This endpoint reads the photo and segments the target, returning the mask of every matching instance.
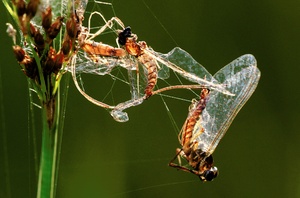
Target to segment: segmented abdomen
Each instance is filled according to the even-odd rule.
[[[185,122],[185,124],[182,130],[183,130],[181,138],[181,144],[183,147],[185,146],[189,147],[191,143],[191,141],[193,134],[194,128],[196,124],[199,120],[202,113],[202,112],[206,106],[207,99],[209,94],[209,90],[207,89],[202,89],[200,96],[200,99],[194,107],[194,108],[191,109],[188,117]],[[200,128],[200,130],[205,130],[202,128]]]
[[[145,92],[146,98],[150,97],[152,94],[152,92],[157,82],[157,63],[155,59],[151,57],[146,54],[143,54],[138,57],[138,58],[141,63],[146,67],[147,71],[147,85],[144,92]]]
[[[120,57],[127,55],[126,54],[125,50],[121,48],[115,48],[109,45],[104,44],[95,42],[93,41],[86,41],[81,47],[84,51],[91,55],[109,56],[113,56]]]

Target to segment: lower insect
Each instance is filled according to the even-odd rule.
[[[213,157],[200,149],[198,145],[202,143],[197,141],[196,137],[203,133],[205,129],[203,128],[201,123],[202,121],[202,113],[206,106],[206,104],[209,99],[209,89],[202,89],[199,101],[193,101],[190,107],[189,114],[184,124],[180,134],[180,138],[182,147],[181,149],[177,149],[177,153],[173,160],[169,164],[169,166],[188,172],[190,172],[198,176],[203,181],[212,181],[218,174],[217,168],[213,166]],[[172,163],[177,157],[181,157],[185,159],[188,163],[191,168],[190,169],[179,164]]]
[[[181,149],[177,149],[177,154],[173,160],[169,163],[170,166],[197,175],[203,181],[210,181],[217,177],[218,173],[217,168],[213,166],[213,159],[212,155],[220,141],[224,136],[235,117],[253,93],[256,88],[260,78],[260,72],[256,65],[256,59],[251,55],[244,55],[224,67],[212,77],[221,84],[226,85],[227,90],[234,94],[233,96],[226,95],[215,90],[202,89],[199,101],[194,101],[190,107],[188,116],[180,133],[180,138]],[[181,158],[185,159],[188,163],[187,167],[181,165]],[[178,156],[178,164],[173,163]]]

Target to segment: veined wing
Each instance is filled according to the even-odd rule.
[[[215,90],[211,90],[207,104],[202,114],[202,125],[205,131],[199,135],[196,139],[199,143],[198,148],[207,153],[208,155],[213,153],[219,142],[226,132],[235,117],[240,110],[250,97],[256,88],[260,77],[260,72],[256,65],[256,59],[251,55],[244,55],[224,67],[213,76],[219,82],[225,85],[227,90],[236,95],[232,96],[225,95]]]
[[[89,55],[86,53],[82,51],[78,51],[77,55],[76,56],[76,73],[86,73],[90,74],[101,75],[100,76],[109,74],[115,67],[122,67],[128,70],[135,70],[136,66],[136,61],[128,58],[122,57],[123,58],[118,57],[108,56],[93,55],[93,54]]]
[[[201,65],[188,53],[182,49],[178,47],[176,47],[167,54],[161,54],[156,52],[149,48],[149,49],[145,50],[148,55],[156,59],[160,63],[166,66],[178,74],[190,81],[204,86],[210,89],[215,90],[223,94],[230,95],[234,95],[228,91],[226,86],[219,84],[219,82],[213,78],[211,74]]]

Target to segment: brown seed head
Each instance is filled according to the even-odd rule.
[[[20,47],[21,46],[16,45],[14,46],[13,47],[13,51],[18,62],[22,62],[24,60],[26,52]]]
[[[77,27],[76,18],[74,14],[71,14],[71,15],[66,24],[66,28],[68,36],[72,39],[74,39],[77,35]]]
[[[61,50],[66,57],[69,53],[71,49],[72,43],[71,45],[71,40],[68,39],[63,42]]]
[[[17,1],[13,1],[13,3],[14,3],[16,7],[17,13],[18,16],[21,17],[26,13],[26,4],[24,0],[19,0]]]
[[[35,59],[33,58],[26,57],[24,61],[22,62],[24,62],[25,70],[22,71],[25,73],[26,77],[27,76],[32,79],[36,79],[38,76],[38,69],[37,64]]]
[[[47,58],[44,64],[42,65],[43,73],[47,75],[51,74],[52,71],[54,66],[54,57],[56,53],[55,49],[51,47],[49,48],[51,49],[49,49]]]
[[[38,9],[39,3],[40,5],[40,0],[30,0],[27,6],[27,15],[29,19],[33,18],[35,15]]]
[[[52,20],[52,10],[50,6],[49,7],[45,9],[42,13],[42,25],[46,32],[51,26]]]
[[[54,66],[52,72],[56,74],[58,74],[58,73],[62,66],[64,59],[64,55],[62,51],[61,51],[55,55],[54,60]]]
[[[41,55],[41,53],[42,53],[44,49],[45,43],[43,36],[37,28],[31,23],[30,24],[30,33],[31,37],[33,37],[35,43],[39,54]]]
[[[59,32],[62,25],[62,20],[63,22],[64,17],[57,17],[57,19],[53,22],[51,26],[47,31],[47,33],[46,31],[47,35],[50,39],[54,39],[57,35]]]

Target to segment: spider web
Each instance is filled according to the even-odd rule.
[[[83,51],[79,51],[74,62],[72,67],[73,79],[79,91],[89,100],[93,103],[108,109],[113,109],[111,114],[116,120],[121,122],[128,121],[128,116],[126,112],[123,112],[124,109],[141,104],[144,100],[144,91],[147,85],[147,69],[135,58],[130,55],[124,58],[116,57],[103,57],[92,55],[88,55]],[[153,94],[159,93],[163,90],[169,90],[179,86],[178,88],[191,89],[191,82],[201,84],[220,91],[226,91],[225,88],[217,84],[210,74],[186,52],[178,47],[166,54],[157,53],[150,48],[145,51],[149,57],[157,58],[158,66],[158,77],[165,85],[163,88],[153,92]],[[101,100],[95,99],[85,87],[86,87],[81,74],[94,74],[99,76],[110,77],[106,80],[111,80],[111,86],[99,86],[99,88],[94,87],[103,83],[94,83],[93,90],[98,90],[103,87],[110,87],[107,91],[102,91],[102,93],[106,93]],[[103,23],[107,24],[107,20],[98,12],[92,12],[89,17],[88,28],[90,35],[93,35],[92,29],[97,29],[92,27],[92,16],[97,15],[102,19]],[[106,34],[116,36],[120,27],[115,27],[113,26],[100,34],[99,37]],[[171,80],[169,81],[170,74],[169,69],[173,70],[177,83]],[[118,91],[114,91],[118,82],[125,85],[125,87]],[[190,82],[183,87],[181,86],[186,80]],[[198,89],[199,89],[201,85],[192,85]],[[157,87],[161,87],[162,83],[158,82]],[[173,63],[179,63],[181,68],[177,66]],[[128,97],[124,101],[123,96]],[[111,104],[112,100],[115,104]],[[92,38],[96,38],[94,35]]]
[[[113,195],[117,197],[130,196],[136,193],[146,194],[153,190],[162,190],[173,186],[175,188],[179,185],[193,183],[198,183],[197,178],[183,180],[180,176],[175,179],[171,179],[162,183],[157,180],[147,183],[140,184],[133,182],[125,187],[128,180],[134,180],[134,173],[131,172],[138,166],[143,167],[148,164],[153,164],[160,167],[164,171],[169,171],[172,175],[172,171],[167,165],[175,152],[176,144],[178,147],[177,135],[179,132],[177,124],[182,125],[186,115],[188,107],[192,99],[198,97],[200,90],[195,90],[180,89],[161,93],[161,97],[155,96],[151,96],[147,101],[143,101],[147,106],[150,102],[154,108],[159,108],[166,118],[160,122],[167,126],[169,132],[164,132],[172,137],[174,143],[174,147],[169,147],[164,151],[170,154],[165,154],[159,157],[155,157],[151,153],[149,157],[143,156],[138,156],[133,157],[126,153],[124,154],[125,158],[112,159],[107,156],[105,162],[100,163],[102,167],[113,166],[111,167],[120,166],[119,170],[129,170],[121,173],[117,178],[114,173],[111,177],[117,180],[118,190],[106,192],[108,196]],[[137,71],[135,67],[129,69],[125,66],[129,64],[123,60],[117,60],[113,58],[105,57],[102,63],[97,67],[83,51],[79,51],[76,64],[76,77],[82,89],[91,96],[98,99],[103,102],[109,102],[113,101],[112,106],[121,102],[135,97],[139,98],[143,93],[146,82],[142,65],[138,65],[139,71],[139,75],[137,75]],[[174,85],[178,85],[190,83],[188,79],[182,77],[171,71],[161,63],[161,68],[159,73],[158,88]],[[95,38],[95,42],[102,42],[117,47],[115,40],[116,37],[115,30],[120,27],[113,27],[113,30],[108,30],[99,36]],[[144,129],[142,121],[135,121],[136,116],[131,114],[130,117],[134,116],[127,125],[133,126],[131,129],[134,134],[135,138],[143,138]],[[93,5],[91,11],[96,10],[103,13],[107,19],[116,16],[114,12],[115,7],[88,2]],[[109,135],[114,135],[116,140],[110,143],[112,147],[117,147],[124,144],[119,141],[123,136],[120,131],[111,131]],[[167,59],[174,59],[174,56],[180,54],[183,56],[188,54],[179,48],[175,48],[172,52],[160,55]],[[185,110],[178,119],[167,107],[176,108],[176,105],[183,105]],[[91,30],[95,33],[103,24],[103,20],[97,20],[95,16]],[[106,115],[106,122],[115,125],[117,124],[110,117]],[[100,166],[95,175],[106,173]],[[141,112],[143,119],[149,113],[149,109]],[[211,76],[206,70],[201,77],[211,78]],[[92,13],[86,12],[84,24],[87,25],[88,14]],[[134,59],[126,59],[126,61],[131,61],[133,65],[138,64]],[[99,148],[99,157],[104,157],[101,148]],[[106,10],[108,6],[112,10],[110,13]],[[96,168],[92,165],[86,165],[92,169]],[[150,120],[152,116],[148,115],[146,119]],[[114,151],[106,153],[113,155]],[[110,188],[107,181],[106,187]],[[128,145],[134,144],[129,141]],[[128,153],[133,151],[127,149]],[[158,132],[155,137],[161,133]],[[107,136],[103,134],[99,136]],[[101,133],[106,132],[101,130]],[[136,110],[129,110],[131,112]],[[152,142],[150,139],[148,143]],[[60,176],[63,177],[61,172]]]

